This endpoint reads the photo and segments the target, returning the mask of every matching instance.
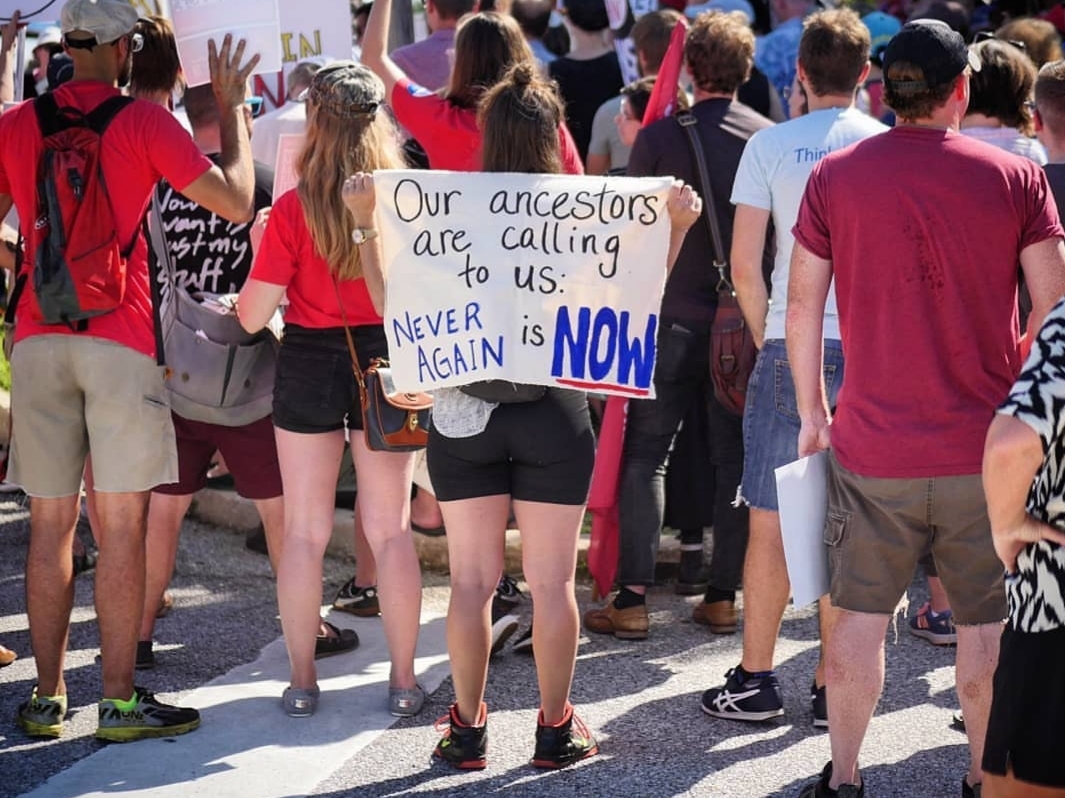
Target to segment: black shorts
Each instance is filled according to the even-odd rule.
[[[342,429],[361,430],[363,426],[361,404],[343,328],[312,329],[286,324],[280,348],[275,384],[272,420],[277,428],[300,433],[322,433]],[[388,358],[387,343],[383,326],[359,326],[351,328],[361,367],[365,370],[374,358]]]
[[[492,412],[485,431],[468,438],[448,438],[431,428],[427,454],[430,476],[437,499],[447,501],[506,494],[517,500],[580,506],[586,503],[594,461],[594,439],[586,397],[580,392],[552,388],[539,400],[526,403],[501,404]]]
[[[1065,759],[1061,755],[1061,742],[1065,735],[1065,629],[1036,633],[1021,633],[1008,627],[1003,631],[998,665],[993,680],[994,691],[982,765],[986,772],[1003,777],[1011,767],[1016,779],[1048,787],[1065,788]]]

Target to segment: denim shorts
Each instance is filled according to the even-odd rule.
[[[744,468],[740,491],[742,499],[752,508],[778,512],[775,469],[797,459],[797,445],[800,423],[792,375],[784,341],[780,339],[766,340],[759,354],[749,382],[743,420]],[[838,341],[826,340],[824,344],[824,377],[830,406],[834,408],[844,373],[842,348]]]

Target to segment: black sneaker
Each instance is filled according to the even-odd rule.
[[[333,608],[342,611],[361,617],[374,617],[380,614],[377,586],[360,587],[356,585],[354,576],[338,591],[333,603]]]
[[[512,636],[519,626],[520,620],[515,611],[522,599],[522,595],[514,579],[504,574],[499,582],[492,600],[491,613],[492,627],[491,631],[492,639],[491,654],[496,654],[501,650],[508,639]]]
[[[982,798],[982,784],[970,785],[967,781],[967,777],[963,777],[962,786],[962,798]]]
[[[200,725],[200,716],[198,710],[168,705],[158,701],[150,691],[140,687],[134,687],[135,706],[127,711],[120,709],[111,698],[100,700],[98,707],[98,728],[95,736],[99,739],[117,742],[125,742],[155,737],[168,737],[192,731]]]
[[[747,721],[763,721],[782,716],[784,712],[781,691],[775,673],[771,672],[761,677],[754,677],[742,671],[742,667],[737,666],[726,673],[726,682],[722,687],[712,688],[704,692],[701,703],[704,712],[715,717]]]
[[[149,640],[145,641],[138,641],[136,653],[135,668],[139,670],[144,670],[153,669],[156,664],[153,649],[153,641]]]
[[[487,732],[486,725],[487,706],[482,703],[479,714],[479,724],[471,726],[464,725],[458,716],[457,704],[450,705],[448,715],[438,720],[436,724],[437,730],[444,733],[434,750],[433,756],[448,763],[457,768],[467,770],[482,769],[486,767]]]
[[[842,784],[835,790],[830,789],[829,785],[832,773],[832,763],[828,762],[825,766],[818,780],[807,785],[800,792],[798,798],[864,798],[864,783],[860,785]]]
[[[598,747],[595,739],[581,720],[576,716],[572,706],[568,706],[562,723],[556,726],[548,726],[543,724],[542,710],[538,717],[535,752],[532,761],[533,766],[540,768],[555,769],[562,768],[598,753]]]
[[[825,685],[819,688],[812,682],[810,698],[812,707],[813,721],[814,728],[829,728],[828,719],[826,689]]]

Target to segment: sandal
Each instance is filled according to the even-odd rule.
[[[438,537],[446,534],[446,530],[444,524],[434,527],[425,527],[412,521],[411,523],[411,527],[413,531],[426,536],[433,537]]]
[[[321,621],[328,630],[329,634],[317,636],[315,646],[315,660],[353,650],[359,646],[359,638],[353,630],[347,629],[341,629],[327,621]]]

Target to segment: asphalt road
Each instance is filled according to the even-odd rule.
[[[241,534],[187,521],[172,588],[175,610],[156,626],[157,667],[137,679],[166,698],[193,702],[205,711],[200,730],[178,738],[108,746],[92,738],[100,685],[92,574],[79,577],[66,671],[72,714],[59,741],[30,741],[13,724],[17,704],[27,698],[35,680],[25,616],[23,567],[28,531],[26,510],[10,501],[0,503],[0,641],[22,654],[18,662],[0,671],[0,797],[109,795],[312,796],[610,796],[728,796],[735,798],[794,797],[828,759],[828,736],[812,728],[807,695],[816,655],[816,626],[811,610],[789,610],[777,654],[787,713],[781,721],[754,725],[710,719],[699,710],[699,695],[739,661],[740,635],[715,637],[689,620],[696,599],[678,597],[665,585],[650,595],[652,634],[646,642],[627,642],[596,636],[582,636],[572,696],[579,712],[600,740],[601,755],[566,771],[543,773],[530,767],[537,702],[534,660],[507,649],[491,663],[488,688],[490,747],[486,771],[459,774],[429,760],[438,735],[433,724],[453,698],[444,649],[443,622],[447,600],[446,576],[426,573],[419,670],[432,695],[420,717],[396,722],[383,711],[383,681],[388,676],[379,621],[332,615],[335,623],[357,629],[364,642],[358,651],[322,662],[323,697],[318,716],[303,722],[283,716],[277,698],[288,677],[272,579],[266,558],[245,551]],[[953,648],[936,648],[905,633],[889,634],[887,688],[864,747],[862,762],[869,798],[958,796],[967,756],[964,734],[949,728],[957,700],[953,688]],[[327,559],[323,604],[350,574],[350,562]],[[589,586],[580,586],[581,609],[588,606]],[[526,622],[531,618],[531,601],[523,609]],[[924,600],[916,584],[913,600]]]

